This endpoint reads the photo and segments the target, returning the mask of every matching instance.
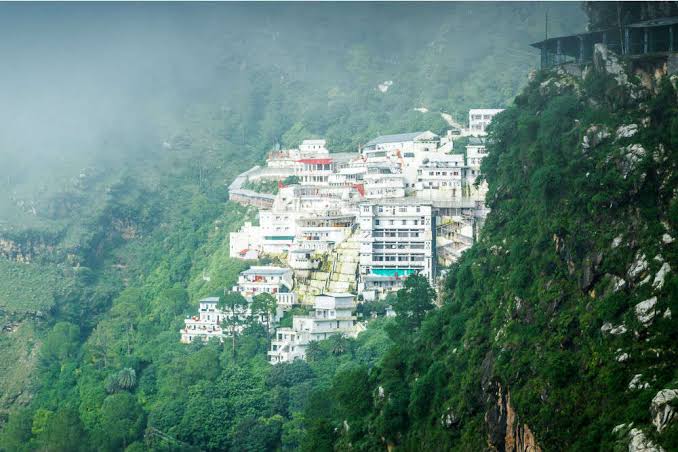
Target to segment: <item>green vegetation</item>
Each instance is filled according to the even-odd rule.
[[[678,278],[672,270],[661,285],[651,283],[664,262],[678,266],[678,248],[667,238],[677,235],[676,196],[678,151],[678,91],[664,78],[654,96],[633,86],[620,86],[609,75],[593,72],[583,83],[563,73],[541,73],[515,101],[516,105],[497,117],[492,126],[489,153],[482,167],[489,186],[490,213],[480,241],[453,266],[445,285],[444,306],[428,315],[414,334],[403,334],[364,381],[367,405],[341,409],[343,382],[335,382],[336,396],[319,414],[324,429],[307,432],[317,444],[324,438],[339,450],[349,444],[356,450],[373,450],[392,445],[404,449],[473,450],[489,441],[493,447],[504,448],[505,435],[520,436],[527,425],[539,445],[550,450],[626,450],[629,438],[612,432],[615,425],[632,423],[668,450],[675,447],[678,425],[674,423],[660,436],[650,423],[650,402],[660,389],[677,387],[676,348],[678,321],[671,315],[678,307]],[[417,327],[416,307],[427,310],[418,300],[411,306],[399,299],[394,304],[400,323],[415,320],[408,331]],[[650,323],[641,324],[635,305],[656,295],[656,315]],[[629,269],[643,254],[651,261],[641,275],[632,276]],[[634,136],[617,135],[617,127],[634,124],[640,126]],[[628,385],[639,373],[648,385],[635,390]],[[628,333],[611,334],[605,323],[626,326]],[[648,108],[640,108],[630,92],[643,95]],[[519,418],[507,426],[508,403]],[[622,289],[613,289],[615,277],[627,280]]]
[[[130,22],[130,39],[143,55],[171,61],[147,76],[112,123],[143,120],[72,144],[46,131],[45,154],[37,157],[12,134],[1,133],[0,217],[0,360],[13,365],[0,367],[0,450],[381,450],[392,445],[402,450],[476,450],[489,442],[500,450],[506,432],[498,403],[507,402],[545,450],[612,450],[626,444],[611,432],[616,425],[632,422],[668,451],[678,445],[678,423],[658,436],[650,426],[649,403],[659,389],[676,387],[677,242],[664,243],[663,234],[678,238],[676,89],[664,80],[653,94],[619,85],[610,77],[594,72],[583,82],[561,73],[540,73],[528,84],[525,74],[538,62],[526,45],[542,37],[545,5],[493,4],[384,5],[334,5],[206,6],[200,13],[177,9],[182,20],[168,19],[169,36],[195,35],[194,29],[179,29],[185,18],[208,24],[191,45],[153,47]],[[434,308],[431,289],[418,278],[408,278],[407,288],[389,301],[399,317],[375,320],[356,340],[336,336],[308,347],[308,361],[271,367],[266,361],[269,333],[246,319],[235,319],[244,331],[228,343],[181,345],[178,340],[184,316],[194,314],[200,297],[222,295],[250,263],[229,259],[228,233],[256,218],[256,210],[227,202],[226,185],[277,145],[296,146],[304,138],[326,137],[332,151],[350,150],[379,134],[429,129],[440,134],[446,127],[441,110],[462,121],[469,107],[509,107],[492,125],[490,150],[483,167],[492,211],[480,241],[450,271],[440,309]],[[549,4],[550,33],[573,32],[581,19],[576,5]],[[635,315],[635,304],[657,295],[657,316],[647,327]],[[644,254],[649,282],[628,277],[628,267]],[[672,266],[660,290],[651,286],[663,261]],[[386,312],[384,302],[361,306],[362,318]],[[270,321],[271,300],[258,299],[255,313]],[[616,138],[618,126],[640,125],[634,137]],[[625,325],[629,332],[615,336],[601,330],[606,324]],[[638,373],[650,387],[631,391],[628,384]],[[628,279],[626,286],[614,292],[615,277]],[[282,318],[281,325],[289,326],[298,309]],[[386,93],[376,87],[386,80],[394,81]],[[145,20],[159,12],[149,9],[142,24],[165,22]],[[172,77],[191,87],[177,90]],[[223,299],[235,308],[240,299]]]

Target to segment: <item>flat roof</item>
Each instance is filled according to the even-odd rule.
[[[291,272],[291,270],[287,268],[278,267],[270,266],[253,266],[248,269],[240,273],[243,275],[278,275],[286,273]]]
[[[496,108],[492,109],[492,108],[479,108],[475,109],[470,109],[468,114],[481,112],[494,113],[498,113],[504,110],[505,109]]]
[[[351,293],[342,293],[330,292],[326,292],[318,295],[316,296],[327,296],[337,298],[351,297],[355,297],[355,295]]]
[[[432,134],[435,138],[439,136],[429,131],[418,131],[420,132],[400,133],[402,134],[383,135],[378,137],[372,140],[365,144],[365,146],[371,146],[379,144],[391,143],[412,141],[419,136],[423,134],[428,133]]]
[[[422,199],[415,197],[409,196],[411,197],[397,198],[390,198],[376,199],[372,201],[365,201],[358,204],[363,205],[388,206],[397,205],[401,206],[405,205],[418,206],[429,206],[433,205],[434,201]]]
[[[207,297],[200,300],[200,303],[218,303],[220,299],[219,297]]]
[[[579,33],[568,35],[559,36],[550,38],[530,44],[530,46],[541,49],[544,45],[560,40],[558,39],[563,39],[583,37],[601,34],[607,32],[616,30],[612,28],[608,28],[610,29],[605,29]]]
[[[678,16],[674,16],[672,17],[665,17],[647,20],[626,25],[626,27],[631,28],[644,28],[664,26],[669,26],[678,23]]]

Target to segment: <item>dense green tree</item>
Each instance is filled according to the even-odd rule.
[[[225,315],[222,325],[227,332],[231,342],[232,347],[232,355],[236,356],[236,347],[237,337],[241,329],[245,326],[247,319],[246,312],[248,305],[248,301],[238,292],[227,292],[224,296],[220,298],[219,307]]]
[[[266,328],[267,336],[270,334],[271,322],[272,317],[275,316],[277,309],[277,304],[275,296],[269,293],[261,293],[254,296],[250,305],[251,315],[254,321],[258,322],[263,322]]]
[[[427,313],[435,307],[434,302],[436,294],[424,276],[418,274],[414,274],[407,277],[404,282],[403,288],[397,292],[397,297],[393,304],[393,308],[397,316],[396,318],[399,326],[404,329],[405,334],[417,329],[420,325]]]
[[[111,451],[123,449],[140,437],[143,432],[145,424],[145,415],[143,410],[133,395],[125,392],[121,392],[109,396],[105,399],[101,408],[100,417],[100,423],[98,427],[98,448]]]
[[[73,358],[77,355],[79,349],[80,335],[80,330],[78,326],[68,322],[58,322],[48,334],[41,349],[41,356],[46,364],[60,363]]]

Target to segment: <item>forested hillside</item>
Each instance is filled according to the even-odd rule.
[[[398,348],[382,358],[394,342],[402,343],[394,321],[376,321],[356,340],[335,340],[317,345],[308,363],[272,367],[265,361],[267,333],[253,325],[239,342],[236,355],[219,345],[185,346],[178,343],[178,330],[201,296],[222,294],[245,264],[228,259],[228,233],[256,213],[227,202],[226,184],[277,145],[297,145],[301,139],[322,135],[334,151],[350,150],[378,134],[426,129],[441,132],[448,128],[441,111],[462,122],[469,107],[509,107],[539,59],[526,45],[543,37],[544,4],[453,4],[280,5],[276,4],[0,5],[0,56],[7,70],[0,77],[0,360],[0,450],[143,450],[147,449],[320,450],[337,441],[352,441],[334,429],[350,417],[351,433],[372,428],[370,398],[378,378],[413,379],[412,367],[393,370],[405,352]],[[388,443],[415,444],[410,425],[426,420],[404,413],[405,398],[380,429]],[[578,4],[549,4],[550,29],[556,34],[584,28]],[[471,443],[481,437],[476,401],[468,401],[471,423],[453,433]],[[357,406],[343,406],[358,380],[364,396]],[[458,304],[451,302],[429,323],[440,322]],[[370,446],[384,447],[378,436],[369,435]],[[491,164],[487,177],[499,194]],[[386,81],[393,81],[384,93],[377,85]],[[445,331],[461,335],[460,325]],[[458,268],[477,271],[470,263]],[[471,291],[473,278],[464,280]]]
[[[678,233],[678,167],[678,78],[674,75],[654,80],[631,76],[614,55],[599,53],[583,79],[571,76],[561,69],[539,72],[511,106],[491,124],[489,154],[481,167],[489,186],[488,202],[492,210],[479,241],[452,269],[445,283],[444,305],[418,324],[416,335],[404,327],[409,319],[397,317],[402,326],[391,335],[396,344],[374,368],[363,366],[354,369],[354,380],[370,383],[357,399],[342,398],[339,385],[330,409],[314,411],[319,427],[309,437],[328,448],[368,450],[389,446],[407,450],[478,450],[485,445],[491,450],[642,450],[665,451],[678,449],[678,423],[672,422],[678,378],[677,358],[678,258],[675,238]]]

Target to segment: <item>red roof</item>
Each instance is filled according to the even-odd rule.
[[[333,159],[329,158],[316,158],[314,159],[302,159],[297,161],[304,164],[331,164]]]

